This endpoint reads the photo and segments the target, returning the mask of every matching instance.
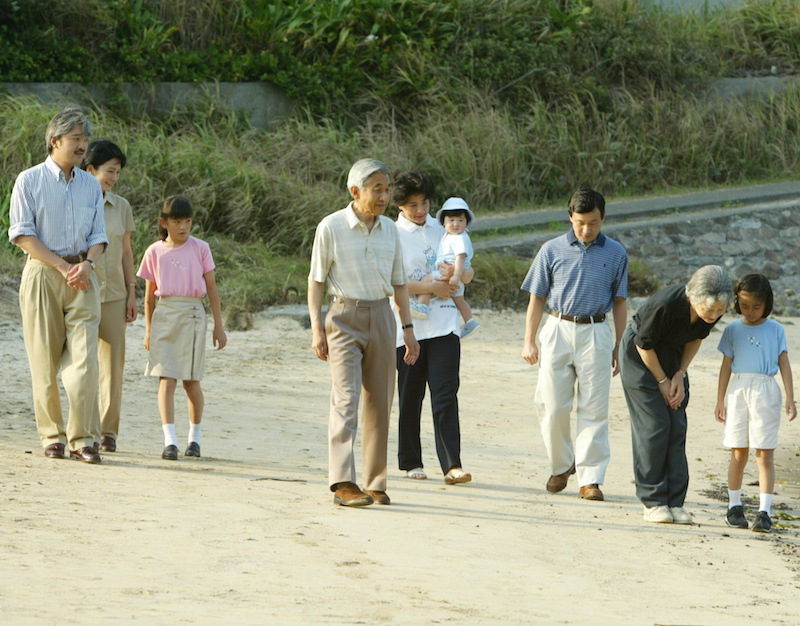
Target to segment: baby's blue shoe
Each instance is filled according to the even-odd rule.
[[[414,300],[410,300],[410,313],[412,318],[423,319],[427,319],[429,311],[429,306],[424,304],[419,303]]]
[[[465,338],[475,331],[481,325],[478,321],[473,318],[465,323],[462,328],[460,335],[461,339]]]

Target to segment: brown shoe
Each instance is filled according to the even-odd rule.
[[[334,504],[345,506],[354,507],[371,505],[374,501],[371,496],[361,491],[355,483],[348,482],[338,483],[334,498]]]
[[[111,438],[112,437],[103,436],[100,443],[99,450],[105,452],[116,452],[116,448],[117,450],[115,439]]]
[[[60,459],[65,459],[65,445],[61,443],[54,443],[47,446],[44,451],[45,456],[49,458]]]
[[[385,505],[390,505],[391,501],[389,497],[385,491],[380,491],[366,490],[365,493],[372,497],[374,502],[378,504]]]
[[[565,472],[563,474],[552,476],[548,479],[546,486],[547,491],[554,493],[560,492],[567,486],[568,480],[570,475],[575,474],[576,470],[574,462],[571,467]]]
[[[70,456],[76,458],[80,461],[92,464],[98,464],[102,461],[100,455],[96,452],[92,446],[87,446],[70,452]]]
[[[580,497],[584,499],[596,501],[604,501],[604,495],[600,489],[598,484],[591,484],[580,487]]]

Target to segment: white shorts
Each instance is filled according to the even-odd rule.
[[[742,448],[773,449],[777,448],[781,411],[782,397],[780,389],[774,377],[760,374],[733,374],[726,394],[726,418],[723,439],[723,446],[729,448]]]

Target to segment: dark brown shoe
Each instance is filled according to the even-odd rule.
[[[166,460],[178,460],[178,450],[177,446],[173,445],[169,445],[164,448],[162,454],[162,458]]]
[[[591,484],[580,487],[580,497],[584,499],[595,501],[604,501],[604,495],[600,489],[598,484]]]
[[[117,447],[116,444],[115,439],[111,438],[112,437],[103,436],[100,443],[99,450],[105,452],[116,452]]]
[[[102,461],[100,455],[96,452],[92,446],[87,446],[70,452],[70,456],[84,462],[92,464],[98,464]]]
[[[65,459],[65,445],[61,443],[54,443],[47,446],[44,451],[45,456],[49,458],[60,459]]]
[[[552,476],[547,480],[546,488],[548,492],[555,493],[562,491],[567,486],[568,480],[570,475],[575,474],[576,470],[574,462],[571,467],[565,472],[563,474]]]
[[[356,484],[349,482],[339,483],[335,491],[334,504],[345,506],[354,507],[371,505],[374,501],[371,496],[361,491]]]
[[[390,505],[391,501],[389,497],[385,491],[380,491],[366,490],[366,494],[372,497],[374,502],[378,504],[385,505]]]

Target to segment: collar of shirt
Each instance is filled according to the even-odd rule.
[[[348,224],[351,229],[357,228],[359,224],[365,229],[369,230],[364,222],[360,220],[355,212],[354,206],[354,202],[351,202],[348,206],[349,210],[345,213]],[[382,221],[379,216],[375,216],[374,227],[382,228]]]
[[[594,241],[587,246],[584,243],[584,246],[588,248],[595,244],[600,247],[604,247],[606,239],[606,237],[601,231],[598,235]],[[568,243],[571,245],[582,244],[582,242],[577,238],[572,229],[570,229],[566,234]]]
[[[439,223],[431,216],[427,214],[425,224],[421,225],[415,223],[407,219],[403,213],[400,213],[396,222],[397,227],[409,232],[413,232],[427,228],[436,227],[434,226]]]
[[[62,181],[68,182],[64,173],[60,166],[54,161],[50,155],[48,155],[44,163],[47,170],[55,177],[57,181]],[[70,177],[70,180],[75,177],[75,169],[73,166]]]

